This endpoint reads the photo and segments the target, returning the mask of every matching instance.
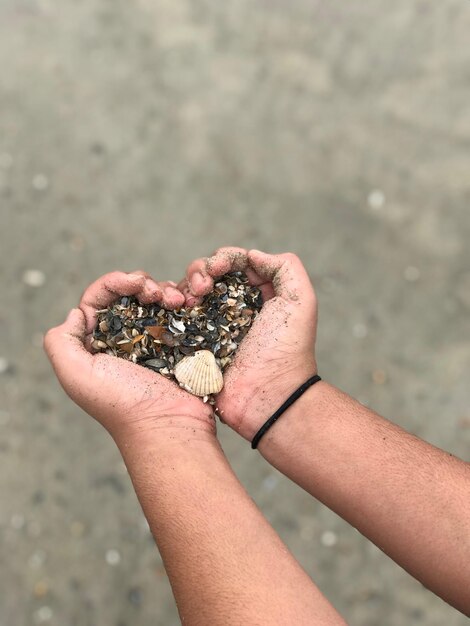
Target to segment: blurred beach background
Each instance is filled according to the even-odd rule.
[[[70,402],[61,390],[41,349],[45,329],[60,323],[89,283],[107,271],[145,269],[160,279],[180,279],[189,261],[222,245],[254,247],[271,252],[293,251],[301,256],[314,282],[319,300],[318,362],[322,376],[415,434],[469,460],[470,282],[470,4],[464,1],[376,0],[371,2],[168,0],[0,0],[0,162],[1,276],[0,323],[0,626],[175,626],[179,622],[167,578],[120,457],[108,434]],[[231,463],[250,494],[313,579],[350,624],[361,626],[464,625],[466,618],[426,590],[351,527],[272,469],[246,442],[219,425],[219,434]]]

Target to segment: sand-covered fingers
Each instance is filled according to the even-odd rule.
[[[184,296],[177,288],[176,283],[170,281],[158,282],[145,272],[139,270],[132,273],[128,273],[115,271],[103,276],[90,285],[84,292],[79,305],[86,318],[86,333],[88,341],[96,325],[96,311],[110,306],[124,296],[135,296],[143,304],[157,302],[169,309],[180,308],[184,303]]]
[[[259,287],[262,293],[264,302],[275,294],[266,279],[256,274],[255,270],[249,267],[248,250],[240,247],[221,247],[210,256],[197,259],[188,266],[185,278],[177,285],[185,296],[187,306],[194,306],[200,303],[202,297],[213,290],[215,280],[227,273],[239,271],[246,273],[250,284]]]
[[[172,281],[156,281],[149,273],[142,270],[136,270],[130,274],[145,276],[145,282],[140,292],[136,296],[142,304],[149,304],[157,302],[167,309],[176,309],[180,307],[184,304],[184,296],[178,288],[176,283]]]
[[[92,333],[96,323],[96,311],[102,309],[106,308],[118,300],[120,297],[133,295],[138,296],[143,294],[147,278],[143,275],[116,271],[104,275],[92,283],[84,292],[80,301],[79,307],[82,310],[86,320],[86,334],[89,335]]]
[[[275,255],[268,254],[257,250],[251,250],[248,255],[250,266],[259,277],[267,283],[272,285],[274,295],[281,297],[287,301],[311,303],[315,301],[315,296],[311,282],[306,270],[300,259],[294,253],[286,253]]]

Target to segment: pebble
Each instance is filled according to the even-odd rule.
[[[353,326],[353,327],[352,331],[355,338],[360,339],[361,339],[365,338],[368,334],[368,329],[366,325],[362,323],[358,323]]]
[[[35,612],[34,617],[35,623],[40,624],[40,623],[44,623],[50,621],[53,616],[53,612],[51,608],[48,606],[42,606]]]
[[[10,368],[10,363],[6,358],[2,357],[0,357],[0,374],[7,373]]]
[[[119,564],[121,560],[121,557],[120,552],[114,549],[108,549],[106,553],[105,558],[107,563],[111,566],[115,566]]]
[[[47,177],[43,174],[40,173],[35,175],[32,180],[32,185],[35,190],[40,191],[45,191],[49,186],[49,181]]]
[[[46,276],[41,270],[35,269],[27,269],[23,274],[23,281],[26,285],[37,288],[41,287],[45,284],[46,280]]]
[[[331,531],[324,531],[321,536],[321,543],[326,547],[332,547],[336,545],[338,540],[337,534],[335,532]]]
[[[415,282],[419,279],[421,274],[420,271],[417,267],[413,266],[408,266],[404,271],[403,275],[404,275],[405,280],[409,282]]]
[[[380,210],[384,206],[385,202],[385,196],[382,190],[374,189],[369,194],[367,200],[369,207],[374,210]]]

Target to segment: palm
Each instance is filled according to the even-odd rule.
[[[260,424],[257,416],[263,416],[266,420],[286,398],[301,382],[304,370],[313,373],[315,366],[313,351],[315,336],[315,306],[301,307],[295,302],[287,301],[280,297],[276,297],[267,301],[241,345],[232,364],[225,373],[225,385],[217,400],[218,411],[224,421],[249,439]]]
[[[95,354],[93,358],[93,363],[90,379],[90,386],[95,393],[89,395],[88,403],[95,413],[98,407],[102,423],[112,423],[118,413],[122,416],[132,416],[142,420],[154,418],[158,410],[158,415],[198,415],[206,408],[200,399],[184,391],[175,383],[161,375],[143,367],[124,360],[103,354]]]
[[[118,433],[120,428],[148,426],[155,427],[155,419],[163,417],[170,422],[180,417],[194,418],[213,425],[212,408],[196,397],[189,394],[161,375],[133,363],[105,354],[93,354],[85,348],[90,345],[96,323],[96,311],[109,306],[122,296],[134,295],[143,304],[157,301],[170,310],[184,304],[184,296],[175,288],[174,283],[157,283],[144,273],[127,274],[122,272],[114,272],[104,276],[88,287],[83,294],[79,309],[72,310],[64,323],[48,332],[44,342],[46,350],[62,386],[71,398],[110,431]]]

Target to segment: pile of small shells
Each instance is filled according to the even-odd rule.
[[[214,402],[213,394],[218,393],[223,385],[222,372],[231,362],[235,352],[262,306],[261,290],[250,285],[245,274],[239,271],[225,275],[215,283],[213,291],[205,297],[200,305],[191,308],[185,307],[178,310],[166,310],[158,304],[143,305],[133,297],[123,297],[111,307],[97,311],[97,324],[93,334],[92,348],[96,351],[123,358],[151,369],[170,379],[175,379],[189,392],[202,397],[207,401]]]

